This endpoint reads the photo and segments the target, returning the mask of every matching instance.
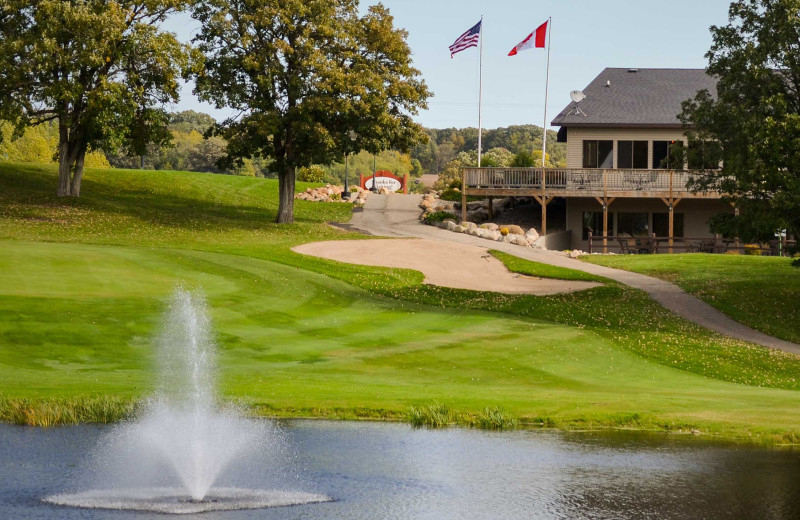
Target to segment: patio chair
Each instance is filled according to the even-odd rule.
[[[633,254],[637,253],[635,246],[636,242],[632,237],[626,236],[618,236],[617,238],[619,245],[621,254]]]

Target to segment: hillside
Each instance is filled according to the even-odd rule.
[[[567,428],[628,427],[678,431],[697,429],[730,437],[791,441],[800,434],[795,415],[800,402],[800,359],[718,337],[673,316],[638,292],[610,283],[583,293],[549,297],[507,296],[424,286],[418,272],[344,265],[291,253],[291,245],[316,240],[366,237],[345,233],[325,223],[350,219],[346,205],[297,202],[297,224],[282,227],[272,223],[277,205],[276,180],[180,172],[117,170],[87,170],[82,199],[66,200],[54,197],[55,169],[48,167],[0,163],[0,329],[0,419],[30,421],[59,407],[97,407],[106,397],[124,402],[145,397],[152,388],[152,346],[166,298],[177,285],[201,290],[207,295],[220,349],[220,384],[226,398],[241,401],[258,413],[285,416],[404,419],[412,408],[443,402],[467,420],[497,406],[524,424]],[[503,257],[515,270],[536,273],[537,265]]]

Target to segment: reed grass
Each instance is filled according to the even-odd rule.
[[[515,429],[519,422],[516,417],[499,407],[486,407],[481,411],[455,410],[443,403],[436,402],[418,407],[410,407],[405,420],[415,427],[440,428],[455,426],[463,426],[480,429],[491,430],[506,430]]]
[[[131,418],[136,414],[140,406],[139,402],[128,399],[105,395],[100,396],[80,396],[67,399],[51,398],[44,399],[26,398],[14,398],[0,397],[0,421],[14,424],[43,427],[50,427],[60,425],[70,425],[84,423],[110,423]]]
[[[456,417],[452,410],[446,405],[438,402],[418,407],[411,407],[406,418],[409,423],[414,427],[418,427],[440,428],[450,426],[456,423]]]
[[[476,414],[468,414],[466,417],[469,425],[474,428],[489,430],[511,430],[516,428],[518,424],[518,419],[509,413],[498,407],[487,407]]]

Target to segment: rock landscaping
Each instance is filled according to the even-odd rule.
[[[345,202],[363,205],[370,192],[368,190],[364,190],[358,186],[350,186],[350,196],[344,199],[342,195],[345,189],[341,186],[327,184],[326,186],[317,188],[309,188],[304,192],[299,193],[295,195],[295,199],[304,200],[315,202]]]
[[[466,234],[493,241],[509,243],[525,247],[544,249],[543,241],[536,229],[532,228],[526,230],[516,225],[508,225],[500,226],[489,221],[479,225],[474,221],[481,221],[488,218],[488,207],[489,201],[479,201],[467,203],[468,221],[460,222],[460,203],[440,200],[436,193],[425,194],[420,206],[424,210],[420,217],[425,222],[445,230]],[[500,199],[493,202],[493,210],[496,214],[502,211],[511,204],[510,199]],[[452,215],[450,219],[447,214]]]
[[[428,214],[444,211],[450,213],[460,219],[461,211],[461,202],[450,201],[439,199],[439,192],[430,192],[424,196],[420,206],[423,211],[421,218],[423,221]],[[467,220],[471,222],[481,223],[489,220],[489,200],[467,202]],[[495,216],[499,215],[512,205],[512,198],[501,198],[492,201],[492,214]]]

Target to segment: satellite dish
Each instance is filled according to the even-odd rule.
[[[567,115],[571,115],[573,112],[577,115],[582,115],[585,117],[587,117],[586,113],[578,106],[580,102],[584,100],[587,96],[583,92],[579,90],[575,90],[570,93],[570,96],[575,105],[569,112]]]
[[[578,103],[579,103],[586,98],[586,96],[582,91],[578,90],[575,90],[570,93],[570,96],[573,102]]]

